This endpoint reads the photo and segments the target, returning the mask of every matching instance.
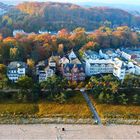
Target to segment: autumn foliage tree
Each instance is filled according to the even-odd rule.
[[[110,48],[131,47],[138,47],[140,44],[139,40],[139,36],[140,35],[135,32],[133,32],[126,26],[119,27],[115,29],[112,29],[104,26],[99,28],[99,29],[87,34],[84,28],[80,28],[80,27],[76,28],[72,33],[69,32],[65,29],[60,30],[57,35],[45,34],[34,34],[36,33],[30,34],[18,34],[14,37],[10,37],[4,38],[1,35],[0,42],[0,63],[7,64],[11,61],[22,61],[26,62],[31,59],[32,60],[36,63],[41,60],[48,59],[52,54],[57,55],[63,56],[63,54],[67,54],[72,48],[75,51],[80,52],[80,54],[84,54],[82,53],[87,50],[92,50],[97,51],[100,49]]]

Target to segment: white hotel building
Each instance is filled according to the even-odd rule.
[[[98,54],[93,52],[93,55],[90,51],[90,54],[92,54],[92,58],[90,55],[88,57],[89,51],[87,54],[85,51],[86,55],[84,54],[83,58],[85,62],[85,72],[87,76],[90,76],[98,74],[112,74],[118,78],[119,80],[123,80],[125,78],[126,70],[126,66],[124,62],[117,58],[110,58],[109,56],[107,57],[102,57],[104,56],[99,53],[99,56],[96,55]]]
[[[87,59],[85,65],[85,71],[87,76],[96,75],[96,74],[105,73],[113,73],[114,65],[112,60],[110,59],[107,60],[103,59],[97,59],[95,60],[91,59]]]
[[[117,58],[115,58],[114,62],[113,75],[117,77],[118,77],[119,80],[123,80],[125,78],[126,72],[126,64],[124,62]]]

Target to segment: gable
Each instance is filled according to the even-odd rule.
[[[68,59],[73,59],[77,58],[76,54],[72,51],[71,52],[68,57],[70,58]]]

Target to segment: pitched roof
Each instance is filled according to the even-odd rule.
[[[55,60],[54,56],[52,56],[49,58],[49,62],[55,62]]]
[[[68,58],[64,56],[65,57],[62,57],[59,61],[59,63],[64,63],[69,62],[69,59]]]
[[[84,72],[84,66],[81,64],[77,64],[67,63],[69,64],[65,64],[64,67],[64,72],[72,71],[73,68],[77,68],[79,72]]]
[[[74,59],[77,58],[77,57],[73,50],[71,50],[71,51],[68,55],[69,60],[70,59]]]
[[[18,61],[15,61],[11,62],[8,66],[9,69],[13,69],[22,68],[27,68],[27,64],[24,62]]]
[[[81,64],[80,60],[77,58],[73,59],[70,61],[70,63],[75,64]]]

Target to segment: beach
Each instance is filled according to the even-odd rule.
[[[30,139],[34,140],[38,139],[55,140],[75,140],[102,139],[131,139],[129,140],[136,139],[140,139],[140,126],[136,125],[110,125],[106,126],[92,125],[82,125],[62,124],[38,124],[32,125],[29,124],[25,125],[0,125],[0,139],[12,140],[10,139],[18,140],[22,139],[27,140],[25,139],[30,140]],[[64,131],[62,130],[64,127]]]

